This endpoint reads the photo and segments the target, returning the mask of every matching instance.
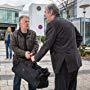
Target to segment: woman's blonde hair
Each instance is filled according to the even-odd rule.
[[[12,34],[12,30],[10,26],[9,26],[6,31],[7,32],[11,33],[9,34],[11,35]]]
[[[11,28],[10,25],[7,29],[8,32],[11,32]]]
[[[5,38],[6,38],[6,34],[9,33],[10,33],[10,40],[12,36],[12,28],[9,26],[7,29],[5,34]]]

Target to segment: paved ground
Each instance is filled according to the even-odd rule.
[[[12,89],[13,85],[13,80],[14,74],[11,69],[12,67],[12,60],[5,60],[5,51],[4,42],[0,41],[0,90],[14,90]],[[90,90],[90,61],[88,60],[89,61],[85,60],[82,60],[83,64],[83,65],[80,69],[78,77],[78,85],[77,90]],[[49,54],[49,51],[45,57],[44,57],[42,61],[37,64],[41,65],[43,67],[48,67],[50,72],[51,72],[51,74],[49,78],[49,83],[50,81],[48,88],[42,89],[38,89],[41,90],[54,90],[54,75],[51,65]],[[22,79],[21,86],[21,90],[28,90],[27,82],[23,80]]]

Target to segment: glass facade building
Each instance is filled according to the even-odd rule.
[[[6,23],[17,24],[18,20],[18,12],[13,10],[4,9],[0,9],[0,23]]]
[[[85,44],[90,46],[90,18],[86,18],[85,21]],[[84,18],[81,18],[80,20],[81,24],[81,28],[80,28],[82,36],[84,36]]]
[[[15,7],[8,5],[1,5],[0,8],[0,40],[3,40],[4,38],[5,32],[8,26],[9,28],[9,25],[12,29],[13,32],[17,26],[17,25],[19,21],[19,12],[20,10],[15,8]]]
[[[84,38],[84,18],[75,18],[70,21],[76,26],[76,27]],[[90,18],[85,18],[85,44],[90,46]],[[84,40],[82,43],[84,44]]]

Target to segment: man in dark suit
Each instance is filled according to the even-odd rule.
[[[82,65],[81,60],[81,59],[78,49],[77,49],[80,45],[82,40],[82,36],[80,34],[71,22],[69,22],[69,21],[59,17],[59,10],[56,6],[55,4],[49,4],[51,5],[47,5],[45,9],[45,16],[48,21],[46,32],[46,36],[45,41],[43,45],[37,54],[33,57],[31,57],[32,61],[36,61],[36,62],[40,61],[41,58],[46,54],[49,49],[50,51],[51,59],[54,72],[55,72],[55,90],[76,90],[77,78],[78,71],[81,65]]]

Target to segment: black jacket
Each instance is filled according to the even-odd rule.
[[[49,23],[48,23],[46,31],[46,37],[45,41],[43,45],[39,51],[35,56],[35,60],[38,61],[46,54],[48,50],[50,50],[51,58],[52,63],[53,67],[55,73],[58,73],[61,67],[64,60],[65,60],[65,61],[67,65],[68,71],[71,72],[75,71],[75,70],[79,69],[79,68],[81,65],[81,58],[78,50],[77,47],[79,47],[82,41],[82,37],[75,27],[74,27],[72,23],[62,18],[58,17],[57,16],[54,20]]]
[[[36,38],[36,33],[34,31],[30,30],[28,30],[26,38],[25,39],[23,35],[20,30],[21,29],[14,31],[10,42],[10,45],[13,51],[14,51],[14,55],[13,60],[19,60],[20,58],[25,59],[26,59],[25,56],[25,52],[28,51],[33,52],[31,53],[36,54],[37,51],[39,46]]]

